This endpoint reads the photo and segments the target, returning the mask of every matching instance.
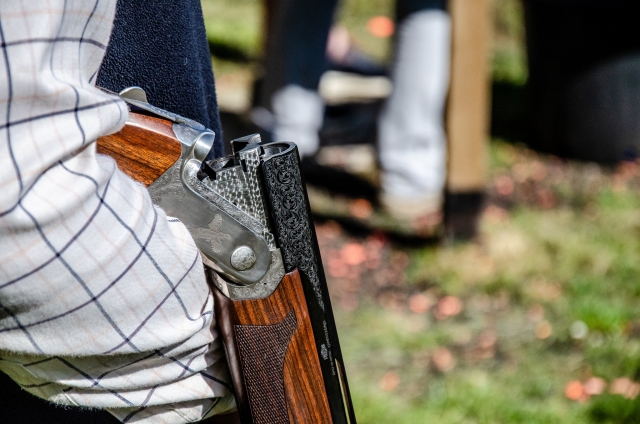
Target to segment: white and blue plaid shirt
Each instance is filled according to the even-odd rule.
[[[188,422],[235,407],[221,342],[214,324],[212,295],[206,284],[199,252],[184,225],[153,206],[146,189],[120,172],[112,159],[96,154],[95,139],[120,130],[128,115],[124,102],[95,88],[94,83],[111,32],[116,0],[0,0],[0,369],[36,396],[62,404],[106,408],[123,422]]]

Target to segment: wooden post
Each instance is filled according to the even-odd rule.
[[[447,198],[445,208],[445,222],[448,238],[469,238],[475,236],[478,217],[481,211],[486,181],[488,155],[487,155],[489,112],[489,87],[490,71],[489,52],[491,37],[491,0],[449,0],[449,9],[452,22],[452,35],[451,78],[446,123],[448,148]]]

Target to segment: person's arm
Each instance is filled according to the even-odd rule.
[[[106,408],[122,421],[185,422],[235,408],[225,359],[213,321],[213,299],[205,281],[200,255],[184,225],[153,206],[146,189],[121,173],[110,158],[95,154],[95,141],[100,136],[118,131],[127,117],[127,107],[118,99],[99,91],[93,86],[112,26],[116,1],[0,0],[0,271],[0,369],[33,394],[58,403]]]

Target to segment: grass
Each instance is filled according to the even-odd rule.
[[[391,277],[380,284],[367,284],[368,274],[360,276],[357,306],[337,307],[341,339],[360,423],[392,422],[397,423],[435,422],[446,423],[534,423],[635,422],[639,408],[637,400],[628,400],[619,395],[601,394],[579,403],[566,398],[564,393],[567,382],[598,376],[610,383],[618,377],[640,378],[640,317],[637,306],[640,296],[640,214],[640,192],[637,188],[640,175],[634,163],[633,176],[620,177],[627,171],[598,168],[598,176],[589,184],[583,184],[586,177],[593,174],[595,165],[563,162],[497,141],[491,145],[492,177],[489,205],[482,219],[480,239],[473,243],[409,249],[391,245],[386,249],[409,251],[404,283],[397,284]],[[431,309],[417,314],[411,308],[411,298],[418,293],[437,300],[449,295],[459,299],[464,306],[461,314],[443,319]],[[444,347],[452,354],[453,369],[442,371],[435,363],[437,350]],[[571,337],[571,327],[581,321],[589,330],[585,337]],[[545,169],[545,177],[520,175],[523,166]],[[555,196],[552,205],[529,194],[549,190]],[[512,192],[498,192],[501,179],[506,176],[514,181]],[[345,279],[330,280],[339,304]],[[388,372],[397,375],[397,387],[385,388],[384,377]],[[392,287],[397,294],[394,302],[388,302],[379,294]],[[490,343],[482,342],[491,333]],[[547,334],[538,332],[547,327]]]

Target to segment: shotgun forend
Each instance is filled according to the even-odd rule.
[[[216,317],[221,330],[235,389],[242,424],[318,423],[356,424],[327,287],[304,184],[301,177],[297,147],[288,141],[263,144],[256,134],[231,141],[232,155],[206,161],[216,134],[197,123],[149,105],[142,89],[132,88],[119,93],[133,111],[158,118],[170,125],[171,131],[180,144],[180,156],[166,171],[152,181],[146,181],[152,200],[170,215],[179,218],[188,228],[202,254],[216,302]],[[136,173],[135,178],[145,180]]]

